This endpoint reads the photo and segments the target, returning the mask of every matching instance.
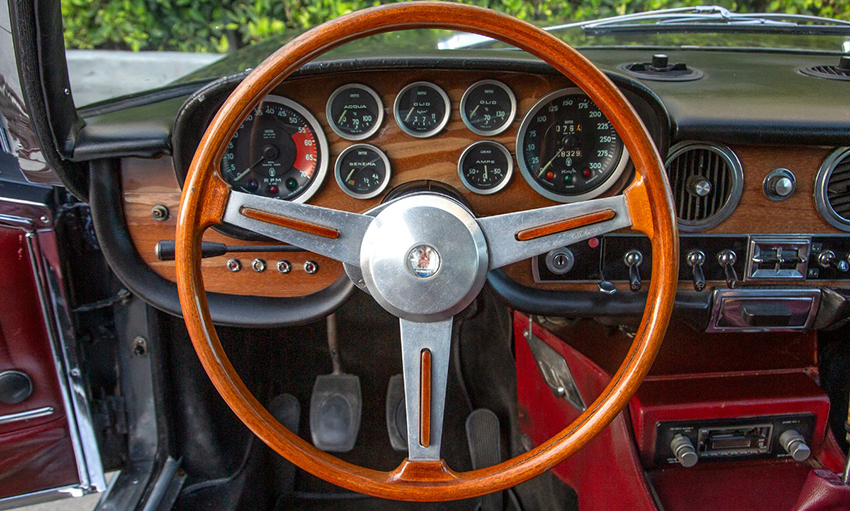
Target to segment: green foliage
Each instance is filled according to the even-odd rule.
[[[341,15],[366,7],[387,2],[379,0],[223,0],[216,2],[201,0],[62,0],[66,47],[80,49],[166,50],[223,53],[291,31],[300,31]],[[466,3],[492,8],[534,22],[564,23],[664,8],[712,3],[691,0],[460,0]],[[850,0],[717,0],[716,4],[741,12],[782,12],[817,15],[850,20]]]

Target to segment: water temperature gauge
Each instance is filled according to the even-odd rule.
[[[509,151],[501,144],[490,141],[481,141],[472,144],[464,150],[459,160],[458,167],[459,176],[464,185],[475,193],[485,195],[493,194],[504,188],[509,181],[513,170],[513,160]]]
[[[367,199],[375,197],[385,190],[390,180],[391,174],[390,162],[384,153],[376,147],[368,144],[355,144],[342,151],[336,161],[335,168],[335,178],[341,189],[350,196],[360,199]]]
[[[326,111],[328,122],[335,133],[348,140],[363,140],[371,136],[380,128],[384,114],[383,105],[379,95],[372,89],[362,84],[347,84],[336,90],[330,97],[327,104]]]

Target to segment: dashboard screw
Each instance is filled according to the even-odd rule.
[[[152,207],[151,214],[154,220],[159,221],[164,221],[168,219],[170,214],[168,208],[163,205],[159,204]]]
[[[266,262],[262,259],[256,258],[258,259],[254,259],[252,263],[252,267],[256,272],[260,273],[265,271],[266,267]]]
[[[147,352],[147,340],[143,337],[139,336],[134,339],[132,346],[133,354],[137,356],[144,356]]]
[[[277,269],[280,273],[285,274],[289,273],[292,269],[291,264],[289,261],[284,260],[280,260],[277,264]]]
[[[241,270],[242,266],[239,260],[235,259],[229,259],[226,264],[227,268],[232,272],[237,272]]]
[[[313,274],[317,273],[319,269],[319,265],[315,261],[309,260],[304,263],[304,271],[309,274]]]

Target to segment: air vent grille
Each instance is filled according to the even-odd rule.
[[[838,66],[832,65],[823,65],[819,66],[815,66],[801,69],[801,73],[814,77],[838,80],[845,80],[850,81],[850,69],[844,69]]]
[[[741,196],[743,176],[740,164],[736,156],[728,147],[710,144],[692,143],[684,143],[673,148],[666,166],[680,228],[687,231],[697,231],[710,228],[720,223],[733,211]]]
[[[815,197],[816,203],[823,217],[832,225],[842,230],[850,231],[850,148],[838,148],[826,159],[818,173],[815,188]]]

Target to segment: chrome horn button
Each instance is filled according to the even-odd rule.
[[[455,201],[441,196],[421,194],[402,198],[390,204],[380,211],[367,230],[361,246],[360,265],[365,286],[376,301],[396,316],[413,321],[428,322],[446,319],[463,310],[483,288],[487,273],[488,255],[485,237],[471,213]]]

